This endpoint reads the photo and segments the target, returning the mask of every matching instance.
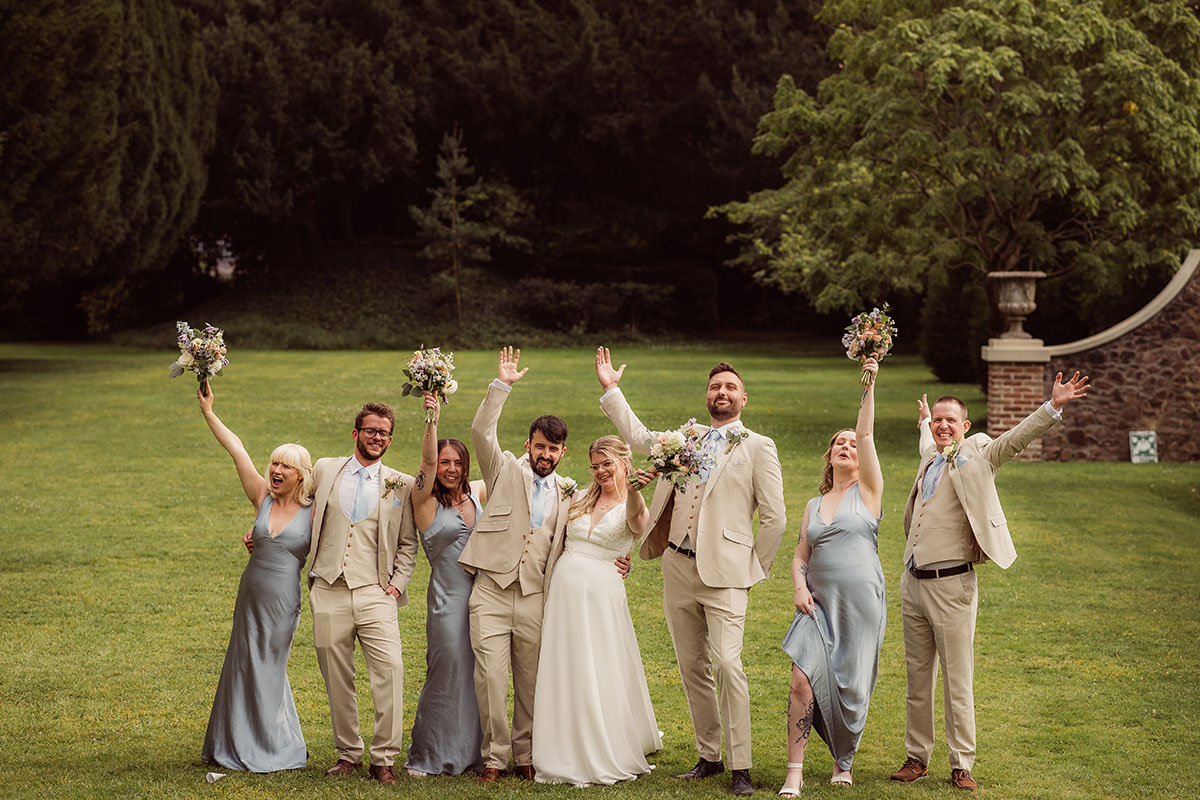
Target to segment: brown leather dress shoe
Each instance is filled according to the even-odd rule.
[[[972,777],[969,770],[963,769],[952,769],[951,774],[950,782],[954,788],[970,791],[977,791],[978,785]]]
[[[517,765],[515,768],[515,775],[522,780],[535,781],[535,768],[531,765]]]
[[[501,777],[502,771],[497,768],[486,768],[481,771],[479,778],[482,783],[489,783],[496,782]]]
[[[351,773],[359,769],[362,764],[343,759],[341,759],[334,765],[325,771],[327,775],[343,775]]]
[[[911,782],[928,775],[928,769],[927,765],[914,758],[909,757],[901,768],[890,776],[890,780],[902,782]]]
[[[378,781],[384,785],[393,785],[399,783],[392,766],[384,765],[371,765],[368,771],[369,777]]]
[[[710,761],[700,758],[695,767],[687,772],[677,775],[677,778],[687,781],[701,780],[723,772],[725,771],[723,761]]]

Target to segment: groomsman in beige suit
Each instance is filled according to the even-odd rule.
[[[751,727],[748,683],[740,660],[750,586],[766,579],[787,523],[781,469],[774,441],[743,426],[739,416],[748,399],[740,374],[724,361],[710,370],[705,397],[711,427],[698,426],[716,462],[702,482],[681,495],[666,481],[659,481],[650,510],[651,523],[638,551],[643,559],[663,558],[664,610],[690,709],[699,757],[696,767],[677,777],[695,781],[725,771],[721,756],[722,731],[732,776],[730,791],[738,795],[751,795]],[[596,371],[604,392],[600,406],[635,452],[649,453],[652,433],[633,412],[618,386],[626,365],[614,370],[609,352],[601,347],[596,354]],[[757,539],[752,532],[752,518],[757,507],[760,522]]]
[[[458,561],[476,577],[469,601],[469,627],[475,659],[475,684],[483,734],[481,752],[484,764],[481,780],[490,784],[506,769],[511,751],[518,778],[534,780],[531,734],[541,636],[543,605],[554,565],[563,550],[567,513],[574,482],[559,476],[555,470],[564,452],[568,429],[562,418],[546,415],[532,421],[522,457],[500,449],[496,425],[513,386],[529,369],[518,369],[520,350],[501,349],[497,379],[491,383],[472,423],[471,433],[477,460],[486,484],[488,503]],[[506,709],[510,672],[512,677],[514,704],[511,733]]]
[[[945,725],[953,787],[973,791],[978,787],[971,774],[976,752],[973,694],[973,646],[978,598],[975,565],[990,560],[1007,569],[1017,557],[995,486],[995,472],[1058,421],[1065,404],[1086,396],[1087,380],[1077,373],[1064,385],[1061,372],[1056,377],[1049,400],[1013,428],[993,439],[982,433],[963,439],[970,425],[965,404],[953,395],[938,399],[930,412],[925,395],[919,402],[919,448],[922,460],[905,508],[905,570],[901,579],[901,608],[907,672],[906,762],[890,779],[909,783],[927,775],[934,735],[934,693],[939,659],[943,673]]]
[[[309,558],[309,586],[316,652],[327,690],[338,761],[326,774],[342,775],[359,769],[365,745],[360,735],[354,664],[355,638],[360,642],[368,671],[375,710],[374,734],[370,750],[370,776],[384,784],[397,783],[392,762],[401,749],[403,730],[403,664],[396,609],[408,603],[406,589],[414,568],[418,544],[409,497],[413,478],[380,464],[393,435],[394,414],[386,404],[365,404],[357,416],[352,434],[356,449],[350,457],[324,458],[314,464],[315,492],[312,517],[313,527]]]

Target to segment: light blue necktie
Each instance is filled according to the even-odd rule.
[[[923,487],[922,496],[923,500],[928,500],[934,492],[941,475],[942,469],[947,459],[943,455],[939,453],[926,471]]]
[[[357,523],[365,519],[369,514],[369,510],[368,497],[366,489],[366,484],[369,473],[367,467],[362,467],[357,471],[358,475],[358,480],[354,495],[353,510],[351,517],[351,523]]]
[[[531,506],[530,523],[531,530],[536,530],[544,524],[546,517],[546,501],[547,488],[545,485],[547,478],[535,478],[534,483],[533,494]]]
[[[719,445],[723,438],[722,433],[716,429],[711,429],[703,441],[702,448],[708,453],[715,456],[718,449]],[[710,473],[710,467],[702,467],[699,474],[702,484],[708,480]]]

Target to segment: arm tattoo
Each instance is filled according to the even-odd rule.
[[[810,570],[809,564],[806,562],[802,562],[800,566],[800,570],[801,574],[807,578]]]
[[[418,491],[423,490],[425,483],[425,474],[423,470],[420,470],[415,478],[415,485]]]

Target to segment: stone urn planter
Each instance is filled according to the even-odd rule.
[[[1037,280],[1046,277],[1046,273],[1038,271],[1000,271],[987,273],[987,279],[996,283],[998,308],[1007,317],[1008,329],[999,335],[1001,339],[1032,339],[1031,335],[1023,329],[1023,324],[1028,315],[1036,309],[1035,294]]]

